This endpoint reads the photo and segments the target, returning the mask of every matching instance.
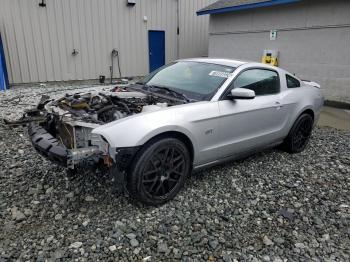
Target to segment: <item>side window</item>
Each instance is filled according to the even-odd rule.
[[[287,87],[290,88],[296,88],[301,86],[300,83],[300,81],[293,77],[289,75],[286,75]]]
[[[251,69],[241,73],[235,80],[233,84],[233,88],[244,88],[249,89],[255,91],[256,96],[263,95],[275,94],[279,92],[280,88],[279,78],[277,72],[266,69]]]

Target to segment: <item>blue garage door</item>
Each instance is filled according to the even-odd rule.
[[[149,42],[149,66],[150,72],[151,72],[157,69],[165,64],[165,31],[159,31],[151,30],[148,32]]]
[[[8,85],[8,81],[7,74],[6,66],[4,53],[2,41],[1,34],[0,35],[0,90],[6,90]]]

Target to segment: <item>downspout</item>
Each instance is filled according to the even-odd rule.
[[[110,82],[112,85],[113,81],[114,65],[113,60],[114,62],[114,57],[117,57],[118,68],[119,74],[120,79],[121,77],[121,73],[119,57],[119,51],[115,49],[113,49],[111,53],[111,58],[110,75]]]
[[[177,0],[177,44],[176,42],[177,46],[177,52],[176,56],[178,60],[180,58],[180,54],[179,50],[180,46],[180,27],[179,29],[180,23],[180,17],[179,19],[180,13],[180,6],[179,1],[181,0]]]

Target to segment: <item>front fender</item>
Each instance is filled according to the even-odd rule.
[[[179,132],[187,136],[191,141],[194,148],[197,148],[197,142],[194,135],[186,126],[190,125],[183,114],[175,110],[165,110],[147,113],[142,113],[125,118],[99,127],[93,130],[92,133],[102,135],[107,141],[112,148],[127,147],[133,147],[142,145],[152,138],[160,134],[171,131]]]
[[[156,136],[167,132],[177,132],[181,133],[189,138],[191,142],[193,147],[196,149],[197,147],[197,142],[194,135],[188,130],[182,127],[174,125],[166,125],[168,126],[163,126],[151,131],[139,140],[138,143],[139,145],[143,145],[144,144],[151,139]]]

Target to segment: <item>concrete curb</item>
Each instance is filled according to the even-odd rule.
[[[324,105],[327,106],[341,109],[345,109],[350,110],[350,103],[337,101],[327,100],[325,100]]]

